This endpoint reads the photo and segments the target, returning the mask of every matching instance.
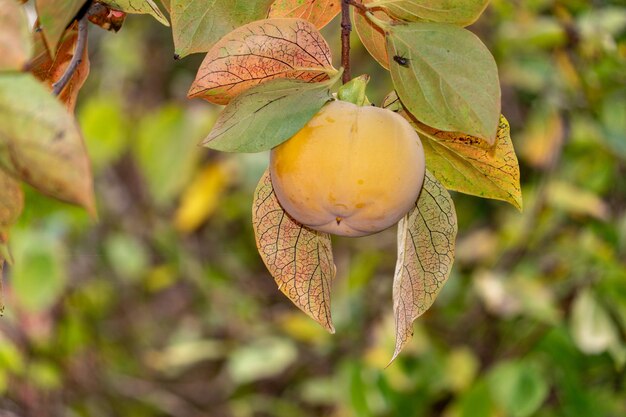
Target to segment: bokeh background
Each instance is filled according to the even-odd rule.
[[[626,417],[626,92],[626,8],[623,1],[495,0],[473,30],[483,39],[498,60],[503,91],[503,112],[511,123],[513,141],[520,159],[525,209],[522,214],[507,204],[454,193],[460,228],[454,271],[434,306],[415,324],[415,336],[398,360],[386,369],[394,341],[391,292],[396,252],[395,229],[366,238],[333,240],[338,272],[333,289],[333,312],[337,333],[330,336],[280,294],[256,252],[251,222],[252,192],[268,161],[268,154],[229,155],[197,146],[215,121],[219,108],[199,100],[186,100],[186,92],[201,61],[200,54],[175,62],[170,32],[148,16],[129,16],[120,34],[107,33],[93,26],[90,31],[91,75],[79,98],[77,113],[93,162],[100,220],[95,222],[79,209],[58,203],[27,189],[26,210],[11,235],[15,266],[6,270],[4,284],[5,315],[0,320],[0,416],[266,417],[605,417]],[[365,52],[353,35],[353,74],[371,74],[370,99],[378,103],[391,88],[390,78]],[[337,20],[323,31],[338,57],[339,24]]]

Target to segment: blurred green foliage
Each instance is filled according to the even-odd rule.
[[[174,62],[170,32],[148,17],[130,16],[119,35],[91,30],[92,74],[79,99],[78,115],[95,169],[99,219],[94,223],[83,211],[52,201],[28,189],[26,211],[11,236],[15,265],[5,273],[5,315],[0,321],[0,414],[8,416],[118,416],[305,417],[309,416],[406,417],[620,417],[626,415],[626,12],[622,1],[496,1],[473,29],[484,39],[498,60],[503,91],[503,112],[511,123],[513,141],[521,159],[525,209],[521,214],[506,204],[455,194],[460,226],[457,259],[453,274],[433,308],[416,323],[414,338],[394,365],[384,368],[393,351],[391,283],[395,261],[395,235],[393,229],[369,238],[335,240],[338,276],[332,293],[336,335],[327,334],[279,293],[256,253],[250,218],[252,192],[267,163],[267,154],[231,155],[208,152],[197,146],[216,118],[217,107],[184,98],[202,56]],[[377,103],[390,89],[389,76],[366,55],[354,36],[354,72],[372,75],[370,99]],[[197,204],[184,228],[175,220],[186,192]],[[338,23],[323,31],[338,56]],[[210,184],[202,194],[191,190],[193,184]],[[218,198],[216,207],[201,201]]]

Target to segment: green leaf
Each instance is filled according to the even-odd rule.
[[[14,239],[12,239],[12,248],[14,253],[15,261],[11,276],[12,289],[19,306],[29,311],[42,311],[47,309],[55,303],[65,287],[67,276],[64,263],[65,255],[60,241],[43,232],[30,232],[14,233]]]
[[[523,204],[521,190],[519,165],[510,136],[510,128],[507,120],[501,115],[495,146],[491,146],[480,138],[453,132],[446,132],[434,129],[419,122],[403,108],[395,93],[391,92],[384,100],[383,107],[397,112],[407,119],[418,133],[424,147],[427,167],[444,186],[451,190],[481,197],[506,201],[521,210]]]
[[[602,103],[600,116],[603,128],[605,140],[615,153],[621,156],[621,158],[626,159],[626,91],[622,91],[618,93],[610,95],[604,99]]]
[[[393,286],[394,311],[396,326],[396,346],[392,361],[396,358],[404,346],[412,336],[413,321],[430,308],[449,277],[454,259],[457,228],[457,219],[453,201],[447,191],[430,172],[426,171],[424,185],[416,205],[398,224],[398,256]]]
[[[249,345],[245,345],[235,350],[230,353],[227,368],[230,377],[238,384],[244,384],[259,380],[276,376],[284,371],[298,359],[298,351],[294,345],[290,340],[273,337],[268,338],[260,339]]]
[[[113,96],[88,96],[79,109],[78,120],[83,132],[91,163],[96,174],[108,166],[121,156],[131,142],[128,138],[131,131],[131,125],[128,113],[123,110],[121,100]]]
[[[59,101],[48,93],[45,87],[28,74],[8,74],[0,75],[0,167],[14,177],[20,179],[36,188],[43,193],[64,201],[81,205],[91,212],[95,212],[90,166],[81,135],[76,122]]]
[[[279,204],[271,182],[269,171],[266,171],[260,181],[254,195],[253,212],[253,224],[257,246],[260,256],[283,293],[299,308],[330,332],[334,333],[330,309],[330,287],[336,273],[332,252],[330,235],[309,229],[292,220]]]
[[[167,19],[153,0],[103,0],[102,2],[106,4],[113,9],[122,11],[131,14],[150,14],[158,21],[164,25],[169,27],[170,25]]]
[[[619,340],[619,334],[616,325],[605,308],[599,303],[594,295],[588,288],[577,294],[573,304],[570,323],[570,330],[577,347],[583,352],[587,354],[598,354],[608,350],[617,344]]]
[[[12,70],[16,71],[20,71],[31,57],[33,50],[32,38],[29,27],[27,17],[22,7],[16,1],[4,1],[0,10],[0,50],[0,71]]]
[[[48,49],[51,55],[55,55],[58,43],[70,22],[73,20],[81,8],[86,2],[86,0],[36,0],[36,7],[39,20]]]
[[[475,22],[480,16],[488,5],[489,0],[397,0],[386,3],[381,3],[379,8],[388,10],[391,15],[399,19],[409,21],[416,21],[421,20],[467,26]]]
[[[458,415],[461,417],[493,417],[494,406],[487,383],[483,380],[480,380],[472,386],[469,391],[466,392],[460,397],[458,405]]]
[[[233,30],[247,23],[265,18],[274,0],[249,0],[245,1],[219,0],[171,0],[171,17],[176,56],[180,57],[199,52],[206,52],[222,37]]]
[[[479,38],[468,30],[447,24],[435,23],[411,23],[386,26],[387,50],[390,57],[404,58],[407,64],[403,65],[395,60],[390,60],[392,79],[399,96],[406,107],[419,121],[439,130],[460,132],[481,138],[493,145],[499,124],[501,94],[497,68],[494,58]]]
[[[200,157],[197,141],[202,134],[212,127],[217,112],[212,108],[206,108],[193,112],[184,111],[180,106],[169,105],[145,115],[137,125],[138,131],[133,146],[133,153],[152,197],[157,205],[171,204],[173,198],[180,193],[191,180],[196,172]],[[172,138],[181,138],[173,141]]]
[[[506,414],[512,417],[528,417],[534,414],[538,410],[545,400],[548,394],[549,387],[545,379],[533,363],[517,361],[519,362],[510,362],[500,363],[496,368],[492,370],[489,376],[489,385],[492,396],[495,402],[506,411]]]
[[[330,88],[338,80],[339,74],[327,81],[316,83],[309,83],[297,80],[283,79],[271,80],[244,92],[229,103],[220,115],[212,131],[203,143],[203,145],[216,150],[231,152],[256,152],[268,150],[287,140],[302,128],[320,109],[327,102],[332,99]]]

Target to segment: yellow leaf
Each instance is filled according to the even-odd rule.
[[[524,135],[521,139],[522,146],[520,152],[524,160],[534,167],[545,168],[550,164],[563,144],[564,136],[564,131],[563,122],[556,111],[546,111],[543,109],[533,115],[526,127]]]
[[[341,10],[341,0],[276,0],[272,5],[269,11],[268,18],[280,17],[299,18],[309,21],[319,29],[327,25]]]
[[[269,171],[265,171],[255,192],[252,214],[256,241],[260,256],[282,292],[297,306],[331,333],[334,333],[330,310],[330,287],[336,272],[332,254],[330,235],[309,229],[292,220],[279,204],[270,179]]]
[[[372,57],[385,69],[389,69],[389,60],[387,52],[385,34],[383,30],[368,19],[364,13],[353,8],[353,12],[352,16],[353,20],[354,28],[359,38]],[[384,11],[377,9],[372,9],[371,12],[376,18],[385,21],[393,21]],[[364,0],[363,3],[366,4],[370,3],[374,0]]]
[[[447,132],[434,129],[419,122],[403,108],[395,93],[391,93],[385,98],[383,106],[404,116],[412,125],[420,136],[425,152],[427,168],[447,189],[486,198],[501,200],[508,202],[520,210],[522,209],[522,200],[519,165],[510,136],[510,128],[507,120],[501,115],[494,146],[490,146],[487,142],[479,138],[455,132]]]
[[[589,191],[568,183],[560,181],[552,181],[548,186],[546,194],[548,201],[550,205],[575,215],[583,215],[606,221],[610,219],[610,209],[607,203],[595,194]]]
[[[183,233],[189,233],[194,231],[200,226],[214,213],[223,194],[228,184],[231,170],[229,166],[228,162],[220,162],[206,166],[203,170],[201,170],[184,192],[179,206],[175,214],[174,224],[177,230]]]

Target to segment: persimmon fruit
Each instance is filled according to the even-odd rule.
[[[392,111],[371,106],[360,106],[344,101],[332,101],[324,106],[302,129],[287,141],[272,149],[270,156],[270,176],[277,198],[283,208],[292,218],[311,229],[343,236],[363,236],[383,230],[397,223],[415,204],[423,184],[425,172],[425,160],[423,148],[419,137],[406,120]]]

